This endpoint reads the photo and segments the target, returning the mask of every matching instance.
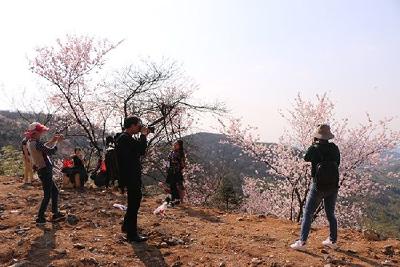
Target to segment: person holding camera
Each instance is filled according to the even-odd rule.
[[[313,136],[314,138],[313,143],[309,148],[304,156],[304,160],[312,163],[311,170],[311,175],[313,179],[304,209],[302,222],[300,239],[290,246],[294,250],[304,250],[306,246],[306,242],[309,234],[313,217],[316,210],[323,200],[323,203],[330,230],[330,235],[322,244],[327,247],[337,249],[337,221],[335,215],[335,207],[338,194],[339,184],[340,151],[337,145],[328,141],[334,138],[329,125],[323,124],[319,125]]]
[[[45,143],[41,141],[41,137],[49,130],[49,128],[35,121],[34,123],[30,124],[26,135],[28,139],[27,145],[34,169],[36,170],[43,187],[44,196],[39,209],[36,221],[37,225],[42,225],[46,223],[45,214],[50,198],[52,202],[52,211],[53,215],[52,220],[55,221],[59,220],[65,217],[58,209],[58,199],[59,191],[53,179],[53,164],[49,156],[55,154],[57,150],[57,143],[63,140],[63,136],[58,134],[54,135],[52,139]]]
[[[142,127],[141,120],[137,117],[129,117],[124,120],[124,131],[119,136],[116,142],[116,150],[119,174],[119,186],[122,190],[127,189],[127,194],[128,202],[127,209],[122,227],[122,232],[126,233],[129,242],[142,242],[147,240],[147,238],[139,235],[137,227],[137,217],[142,197],[142,185],[141,174],[142,170],[141,161],[141,157],[144,156],[147,148],[147,135],[151,132],[147,127]],[[140,133],[140,137],[137,139],[132,136],[138,134]]]

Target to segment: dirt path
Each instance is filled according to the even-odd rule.
[[[340,232],[340,251],[325,250],[320,244],[327,235],[327,229],[314,229],[311,234],[308,252],[298,252],[288,249],[288,245],[297,238],[299,226],[290,222],[262,216],[247,216],[239,214],[229,214],[215,210],[186,206],[167,210],[167,216],[161,219],[151,213],[157,205],[157,197],[145,197],[140,213],[140,225],[150,238],[146,244],[132,245],[126,243],[120,232],[120,223],[124,212],[112,207],[114,203],[125,204],[125,198],[118,194],[91,189],[82,194],[72,191],[62,192],[60,204],[63,210],[79,217],[79,221],[75,226],[65,222],[54,224],[49,223],[43,228],[35,227],[34,219],[42,194],[39,184],[27,189],[21,188],[21,182],[14,178],[0,177],[0,266],[9,266],[17,262],[16,266],[145,266],[153,267],[162,266],[323,266],[381,266],[386,263],[390,266],[400,266],[400,242],[396,240],[373,242],[366,241],[359,232],[347,230]]]

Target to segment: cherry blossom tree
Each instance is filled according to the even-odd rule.
[[[95,76],[105,63],[105,56],[112,50],[117,47],[119,43],[113,44],[106,39],[100,40],[86,36],[79,36],[67,35],[65,38],[56,40],[55,46],[45,46],[36,49],[36,54],[30,61],[30,69],[36,74],[48,81],[52,87],[51,93],[47,101],[52,106],[57,110],[57,116],[63,119],[63,124],[59,130],[66,133],[68,137],[79,136],[86,137],[92,147],[100,155],[101,147],[107,127],[107,119],[111,117],[112,111],[105,98],[105,90],[96,81]]]
[[[303,161],[302,157],[307,148],[311,145],[313,132],[318,124],[325,123],[330,124],[335,135],[334,142],[340,147],[342,159],[340,167],[340,186],[337,212],[343,226],[361,222],[364,204],[367,196],[376,195],[385,190],[385,185],[375,183],[372,179],[373,174],[378,171],[380,166],[389,160],[384,153],[398,146],[400,142],[400,131],[395,131],[390,128],[391,118],[374,122],[368,114],[365,122],[355,126],[351,126],[348,119],[337,120],[335,116],[335,105],[326,94],[317,97],[315,102],[303,99],[299,94],[291,109],[281,114],[288,123],[289,127],[280,138],[278,143],[270,145],[262,144],[255,128],[243,126],[240,120],[232,119],[228,124],[224,124],[223,131],[227,135],[229,142],[243,149],[244,152],[258,161],[265,163],[269,169],[267,178],[260,180],[256,180],[249,177],[244,178],[243,191],[246,197],[242,208],[251,213],[267,213],[290,219],[297,222],[301,220],[304,206],[311,182],[310,165]],[[323,208],[321,204],[316,213],[316,220],[321,218],[317,216]]]

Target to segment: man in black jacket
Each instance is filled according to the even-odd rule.
[[[142,188],[141,173],[141,157],[144,156],[147,146],[147,136],[150,131],[146,128],[142,127],[140,119],[137,117],[129,117],[124,120],[124,131],[118,138],[116,148],[119,172],[119,186],[123,189],[127,188],[128,201],[128,205],[123,224],[122,231],[126,232],[128,241],[132,242],[142,242],[147,240],[146,238],[139,235],[137,228],[137,216],[142,197],[141,186]],[[140,138],[136,139],[132,136],[141,133]]]

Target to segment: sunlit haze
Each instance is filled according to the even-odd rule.
[[[75,34],[91,35],[116,41],[125,40],[122,45],[108,56],[108,65],[110,69],[134,63],[141,57],[150,57],[156,60],[165,57],[178,61],[199,86],[196,99],[216,100],[224,101],[234,116],[243,118],[246,123],[259,127],[262,140],[275,141],[285,128],[285,122],[279,117],[279,110],[289,108],[291,102],[298,92],[308,98],[327,91],[337,105],[337,116],[351,118],[353,123],[360,122],[367,111],[374,119],[399,115],[400,83],[400,1],[393,0],[375,1],[362,0],[324,1],[265,1],[212,0],[191,1],[187,0],[131,1],[53,1],[13,1],[0,2],[0,87],[7,92],[0,100],[0,109],[15,109],[9,99],[19,97],[25,89],[29,95],[41,94],[37,91],[39,78],[29,71],[27,58],[37,46],[51,44],[56,39],[68,33]],[[209,130],[211,122],[204,120],[198,130]],[[394,126],[400,128],[400,119],[396,118]]]

